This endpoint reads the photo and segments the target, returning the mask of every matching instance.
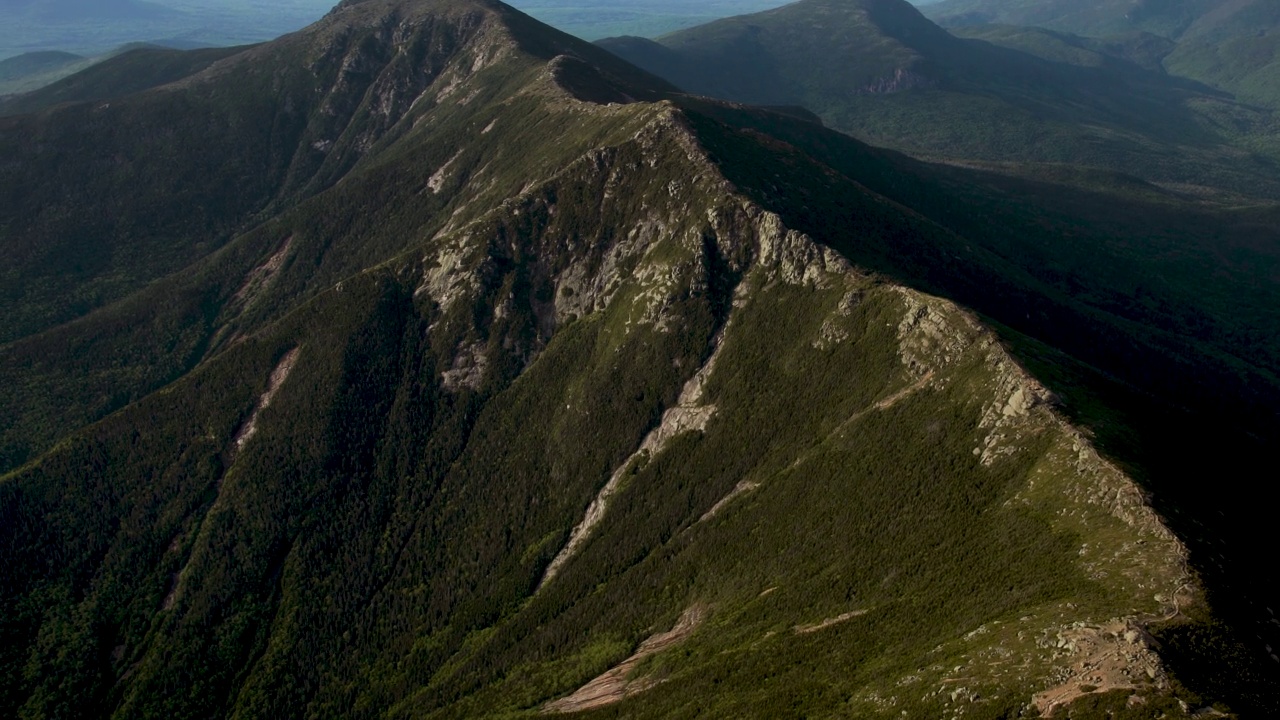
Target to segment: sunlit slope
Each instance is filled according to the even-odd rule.
[[[72,320],[198,258],[293,203],[335,183],[381,143],[385,145],[412,126],[403,121],[412,104],[431,90],[443,93],[442,72],[457,78],[483,68],[480,14],[455,7],[451,17],[414,24],[411,37],[396,36],[424,11],[389,21],[365,5],[341,8],[307,31],[218,60],[231,51],[138,50],[110,60],[14,103],[52,110],[0,120],[0,189],[0,242],[11,261],[0,273],[0,307],[9,319],[0,333],[2,343]],[[547,46],[530,50],[544,55],[572,39],[558,34]],[[603,66],[622,65],[606,54],[588,49]],[[125,104],[110,100],[158,85]]]
[[[95,426],[5,480],[8,557],[29,570],[52,559],[41,548],[61,547],[58,573],[20,572],[21,596],[7,596],[7,647],[29,647],[40,692],[9,686],[27,709],[54,712],[70,697],[90,697],[127,715],[349,713],[362,707],[463,716],[537,708],[625,658],[638,641],[694,606],[700,619],[681,654],[653,656],[665,683],[636,698],[636,708],[656,714],[713,703],[729,714],[791,707],[899,715],[885,692],[905,680],[929,688],[906,705],[927,713],[955,703],[1016,710],[1053,686],[1052,667],[1070,667],[1069,656],[1040,647],[1078,622],[1147,622],[1194,600],[1179,547],[1124,478],[1046,407],[1047,396],[971,318],[954,306],[868,277],[725,186],[670,108],[630,109],[646,121],[638,133],[590,154],[494,212],[328,289],[167,388]],[[603,487],[601,520],[549,578],[546,571]],[[1164,669],[1136,643],[1155,674],[1134,685],[1155,704],[1170,691]],[[957,664],[971,669],[965,695],[937,691]],[[93,486],[68,482],[91,455],[103,470]],[[38,638],[64,636],[78,652],[45,655]],[[1024,660],[1025,669],[1005,674],[994,661],[1006,651]],[[108,674],[84,661],[110,646]],[[725,692],[706,695],[707,675],[726,677]],[[819,655],[826,672],[816,676],[799,659]],[[745,692],[778,671],[777,690]],[[93,487],[110,487],[113,500],[99,507]],[[34,527],[24,518],[51,513],[58,521]]]
[[[1126,206],[1084,192],[1070,199],[1094,213],[1052,212],[1040,196],[1062,189],[925,166],[791,117],[673,96],[660,81],[494,2],[349,2],[305,35],[251,51],[255,67],[330,77],[319,96],[356,97],[339,116],[320,109],[299,142],[325,148],[307,172],[289,176],[253,225],[189,264],[80,318],[0,347],[7,467],[0,483],[0,715],[71,717],[484,717],[572,710],[607,715],[926,717],[1131,707],[1178,715],[1214,702],[1239,710],[1266,706],[1237,686],[1205,683],[1198,661],[1268,687],[1214,593],[1264,597],[1232,570],[1202,580],[1204,537],[1176,538],[1130,476],[1151,467],[1101,456],[1090,433],[1147,432],[1079,375],[1105,369],[1106,380],[1230,434],[1271,431],[1259,418],[1273,407],[1274,305],[1236,303],[1227,286],[1253,282],[1266,299],[1268,208],[1183,212],[1152,187]],[[177,99],[239,87],[243,77],[218,67],[162,92]],[[1190,507],[1162,471],[1142,479]],[[1220,245],[1179,233],[1186,228],[1221,227]],[[152,93],[110,100],[130,113],[155,100]],[[195,125],[222,116],[198,106],[182,116]],[[1192,635],[1190,658],[1162,650]],[[1092,252],[1107,258],[1108,274],[1082,260]],[[1206,459],[1189,444],[1182,468]]]

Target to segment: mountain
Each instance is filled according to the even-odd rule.
[[[59,69],[67,65],[76,63],[86,58],[70,53],[50,51],[29,53],[0,61],[0,81],[7,82],[20,79],[34,74],[47,72]]]
[[[1045,57],[948,34],[903,0],[803,0],[775,10],[723,20],[651,40],[618,38],[600,41],[602,46],[691,92],[745,103],[801,105],[819,115],[829,126],[871,142],[930,158],[1003,163],[1020,172],[1042,172],[1035,164],[1066,164],[1125,172],[1170,187],[1204,186],[1259,196],[1274,196],[1276,149],[1270,146],[1272,113],[1232,102],[1229,96],[1114,57],[1105,66]]]
[[[87,67],[71,76],[0,101],[0,115],[16,115],[46,109],[63,103],[105,100],[130,94],[180,80],[222,59],[240,52],[244,48],[206,48],[190,52],[143,44],[121,49],[119,55],[127,56],[109,64],[83,59]]]
[[[1280,26],[1273,24],[1268,32],[1256,32],[1218,41],[1189,41],[1182,44],[1166,58],[1165,65],[1169,72],[1198,80],[1233,92],[1243,99],[1276,108],[1280,106],[1280,66],[1276,58],[1280,55]]]
[[[1173,39],[1208,38],[1225,38],[1273,26],[1280,20],[1280,9],[1267,0],[1093,0],[1082,2],[1074,0],[1039,0],[1035,3],[1016,0],[943,0],[923,7],[923,12],[945,26],[997,24],[1040,27],[1088,36],[1117,35],[1141,31]]]
[[[91,61],[87,58],[70,53],[47,51],[27,53],[0,61],[0,97],[23,92],[35,89],[84,67]]]
[[[870,147],[798,116],[690,97],[614,56],[489,0],[348,0],[306,31],[240,51],[149,89],[113,84],[140,60],[130,53],[103,63],[97,95],[0,119],[0,247],[9,258],[0,362],[0,432],[0,715],[19,717],[492,717],[584,712],[591,716],[1013,717],[1273,712],[1277,677],[1266,647],[1275,580],[1233,549],[1274,543],[1249,468],[1272,452],[1280,400],[1274,204],[1227,208],[1187,203],[1149,185],[1112,193],[926,163]]]
[[[1087,36],[1131,36],[1135,33],[1153,34],[1179,42],[1165,53],[1163,67],[1171,73],[1229,91],[1248,101],[1280,108],[1280,82],[1275,60],[1280,29],[1280,5],[1266,0],[1183,0],[1160,2],[1080,2],[1056,0],[1029,3],[998,0],[947,0],[923,8],[929,17],[950,28],[998,24],[1041,27]]]
[[[520,0],[513,5],[539,20],[578,37],[591,40],[622,34],[652,36],[703,23],[723,17],[766,9],[778,5],[780,0],[707,0],[695,4],[662,0],[631,0],[624,4],[601,0]]]

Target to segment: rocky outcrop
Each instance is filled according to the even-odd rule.
[[[242,449],[252,438],[256,434],[258,418],[263,409],[269,406],[275,396],[288,378],[296,363],[300,352],[300,348],[293,348],[283,357],[270,375],[267,388],[260,398],[250,417],[236,434],[233,442],[236,450]]]
[[[934,87],[936,83],[933,79],[905,68],[897,68],[892,75],[880,78],[873,82],[862,85],[856,91],[856,95],[878,95],[895,93],[913,89],[925,89]]]

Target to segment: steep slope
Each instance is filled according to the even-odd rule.
[[[694,93],[753,104],[799,104],[817,113],[829,126],[873,143],[931,157],[1005,162],[1028,173],[1045,172],[1033,163],[1069,164],[1122,171],[1166,185],[1206,185],[1259,196],[1275,193],[1274,158],[1253,153],[1271,148],[1242,142],[1242,138],[1266,134],[1270,113],[1233,103],[1226,97],[1127,62],[1099,68],[1052,60],[980,41],[955,38],[927,20],[904,0],[803,0],[779,9],[715,22],[650,41],[634,37],[603,40],[600,45]]]
[[[1120,285],[1070,268],[1057,231],[1005,247],[1034,223],[1027,197],[941,176],[802,120],[724,105],[664,98],[664,85],[495,2],[344,2],[322,25],[161,91],[187,97],[242,84],[243,64],[286,77],[304,67],[330,79],[317,92],[343,98],[348,73],[364,91],[305,184],[312,189],[279,195],[261,224],[166,278],[80,319],[0,347],[7,405],[25,429],[41,411],[57,419],[35,456],[0,478],[0,714],[59,717],[486,717],[584,708],[607,700],[597,714],[862,717],[1016,714],[1031,704],[1049,714],[1065,703],[1186,715],[1178,700],[1199,704],[1258,701],[1232,688],[1205,691],[1147,633],[1200,632],[1244,659],[1213,657],[1234,672],[1253,661],[1218,624],[1193,566],[1197,549],[1173,536],[1117,464],[1066,418],[979,316],[903,283],[975,302],[1008,324],[1023,311],[1037,312],[1020,329],[1079,352],[1109,334],[1131,333],[1133,355],[1093,361],[1112,370],[1130,359],[1154,360],[1171,346],[1198,372],[1225,359],[1236,380],[1269,393],[1267,345],[1224,359],[1221,315],[1211,312],[1193,342],[1166,329],[1202,306],[1157,287],[1155,309],[1069,295],[1054,283],[1100,293]],[[1246,280],[1260,263],[1240,269],[1181,256],[1197,247],[1174,236],[1152,272],[1207,290]],[[84,409],[103,390],[130,393],[116,413]],[[1126,248],[1084,231],[1074,239],[1119,259]],[[1274,343],[1270,303],[1249,319]],[[995,218],[969,217],[1018,197],[1017,211]],[[122,113],[152,102],[152,93],[111,101]],[[222,110],[195,105],[184,117],[201,124]],[[1218,376],[1201,382],[1224,395],[1239,394]],[[1199,248],[1265,257],[1270,248]],[[1159,383],[1187,379],[1155,368]]]
[[[429,195],[384,229],[382,243],[331,249],[323,236],[301,244],[317,266],[280,267],[285,296],[248,305],[249,289],[236,298],[235,311],[280,312],[291,300],[316,291],[315,282],[335,282],[405,239],[394,231],[437,232],[463,206],[484,207],[508,197],[534,177],[552,172],[581,150],[580,146],[547,147],[539,123],[482,134],[463,155],[448,146],[457,138],[471,136],[495,120],[497,99],[528,82],[529,69],[504,65],[491,70],[482,97],[452,96],[500,50],[484,48],[479,17],[434,27],[430,7],[409,6],[428,19],[408,38],[396,36],[397,24],[414,19],[378,14],[379,8],[344,6],[304,34],[238,54],[182,86],[162,87],[125,102],[76,105],[2,121],[7,221],[0,242],[14,262],[5,270],[6,340],[30,334],[29,340],[3,348],[7,414],[0,422],[0,468],[10,469],[73,425],[101,417],[184,373],[210,352],[223,303],[240,290],[243,274],[267,260],[241,244],[218,251],[236,229],[257,226],[251,234],[278,249],[287,235],[273,235],[269,220],[338,181],[366,156],[375,157],[422,121],[437,125],[434,143],[410,145],[428,154],[413,174],[383,171],[381,183]],[[558,62],[557,73],[579,93],[606,101],[649,96],[665,84],[588,45],[578,49],[612,77],[610,82],[571,58]],[[386,189],[367,183],[335,208],[320,200],[292,210],[295,222],[313,227],[327,214],[374,203]],[[444,183],[449,171],[468,178],[514,147],[540,148],[490,184]],[[169,277],[93,319],[36,333],[203,258],[207,261],[183,277]],[[520,41],[545,63],[573,38],[541,35]],[[165,310],[160,317],[137,318],[156,303]],[[369,220],[348,231],[370,232]],[[521,15],[511,25],[531,22]]]
[[[65,101],[108,100],[205,69],[187,85],[155,88],[130,104],[80,104],[49,110],[35,117],[0,119],[0,150],[8,162],[0,172],[0,242],[11,261],[0,274],[0,309],[9,319],[0,334],[3,343],[76,318],[219,247],[231,235],[261,221],[277,203],[304,197],[337,181],[385,135],[389,141],[404,130],[399,120],[474,30],[468,23],[421,29],[414,42],[395,54],[383,55],[400,19],[362,15],[358,6],[344,7],[308,32],[224,58],[232,50],[138,50],[120,57],[14,103],[17,111]],[[599,52],[602,65],[621,65]],[[63,292],[69,280],[75,292]]]

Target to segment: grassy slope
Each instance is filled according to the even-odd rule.
[[[253,89],[269,81],[251,70],[241,77],[241,92],[233,94],[149,92],[131,104],[72,105],[35,115],[0,119],[0,151],[6,159],[5,199],[0,239],[12,260],[3,277],[5,310],[9,318],[2,341],[10,341],[80,316],[216,249],[280,191],[307,122],[305,107],[278,113],[276,99]],[[203,59],[204,66],[226,51],[184,54],[175,51],[136,51],[88,70],[92,79],[123,78],[129,90],[140,73],[135,63],[149,64],[154,56]],[[54,98],[64,89],[75,91],[79,75],[49,89]],[[297,92],[299,105],[309,93],[296,85],[281,92]],[[193,113],[207,116],[212,122],[191,123]]]
[[[1203,344],[1196,349],[1186,341],[1206,328],[1203,312],[1217,301],[1232,305],[1242,295],[1230,280],[1214,292],[1215,279],[1185,277],[1183,300],[1131,302],[1156,285],[1172,290],[1174,276],[1194,267],[1222,267],[1221,259],[1194,261],[1175,272],[1183,252],[1226,251],[1222,236],[1206,245],[1197,239],[1215,235],[1225,217],[1241,222],[1239,241],[1251,246],[1273,209],[1256,216],[1175,210],[1164,229],[1150,223],[1162,215],[1149,206],[1100,203],[1096,192],[1064,192],[1061,187],[1028,185],[1001,175],[954,174],[963,185],[943,192],[933,180],[920,184],[899,167],[891,171],[875,157],[808,126],[761,114],[745,126],[767,129],[773,147],[791,148],[791,160],[770,166],[742,162],[765,136],[726,129],[703,131],[710,150],[738,186],[758,188],[756,197],[777,207],[788,223],[822,238],[862,266],[947,296],[994,316],[1018,357],[1058,394],[1066,411],[1154,492],[1158,506],[1190,544],[1196,569],[1210,578],[1215,606],[1231,615],[1242,636],[1275,637],[1265,604],[1280,591],[1273,578],[1256,573],[1247,557],[1228,548],[1268,545],[1268,512],[1251,501],[1251,467],[1263,460],[1277,431],[1275,370],[1249,366],[1262,356],[1241,363]],[[831,190],[782,196],[776,193],[792,177],[842,179],[828,167],[856,173],[861,182],[961,232],[963,237],[888,230],[840,232],[838,218],[864,215],[836,199],[848,194]],[[1196,685],[1228,691],[1254,712],[1273,713],[1274,684],[1265,679],[1263,643],[1244,649],[1221,627],[1190,639],[1174,633],[1185,650],[1225,643],[1211,653],[1232,658],[1230,670],[1191,660]],[[1117,306],[1087,287],[1101,280],[1098,256],[1113,257],[1105,263],[1138,285],[1112,298],[1130,297]],[[981,187],[1049,201],[1034,210],[972,190]],[[1252,247],[1264,253],[1235,267],[1257,270],[1273,266],[1269,241]],[[1274,282],[1261,275],[1249,282],[1250,292],[1264,292]],[[1250,397],[1247,411],[1226,397]],[[1149,332],[1153,324],[1171,328],[1172,335]],[[1048,351],[1034,337],[1070,352]],[[1174,321],[1178,305],[1193,313]],[[1155,285],[1138,277],[1152,271]],[[1184,372],[1197,366],[1195,383]],[[1162,270],[1155,258],[1174,263]]]

